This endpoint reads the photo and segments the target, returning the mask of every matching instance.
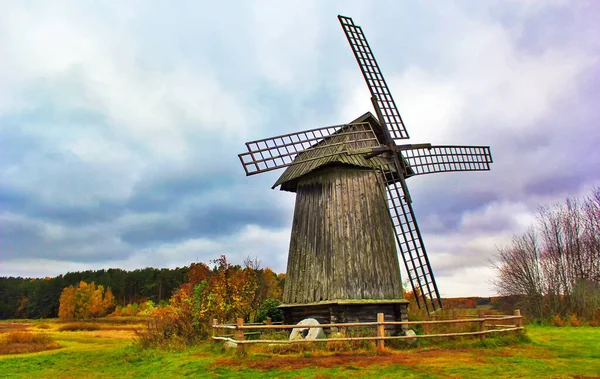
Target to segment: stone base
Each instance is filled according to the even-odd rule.
[[[314,318],[322,324],[337,323],[368,322],[377,322],[377,313],[384,313],[384,317],[385,321],[408,321],[407,309],[409,301],[402,299],[378,299],[376,300],[348,300],[328,301],[306,304],[283,304],[278,307],[282,309],[284,316],[283,323],[289,325],[293,325],[307,318]],[[395,335],[403,334],[409,328],[406,326],[396,326],[392,325],[385,328],[390,334]],[[335,328],[324,328],[327,333],[336,332]]]

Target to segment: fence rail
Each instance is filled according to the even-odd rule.
[[[521,324],[523,319],[519,310],[515,310],[513,316],[485,316],[481,310],[478,318],[422,321],[384,321],[384,313],[378,313],[376,322],[350,323],[336,323],[312,325],[273,325],[268,318],[267,325],[261,324],[244,324],[242,319],[237,319],[237,324],[219,324],[215,319],[212,326],[214,330],[223,329],[235,330],[236,339],[223,336],[213,336],[212,339],[218,341],[228,341],[236,344],[238,351],[243,352],[245,345],[256,344],[283,344],[358,341],[376,341],[377,350],[383,350],[386,340],[395,340],[466,336],[478,336],[483,341],[487,334],[512,332],[524,329]],[[359,327],[375,327],[377,335],[372,337],[347,337],[319,339],[275,340],[245,340],[244,336],[252,333],[245,333],[244,330],[261,330],[305,328],[331,328],[334,327],[340,328]],[[458,324],[460,323],[479,323],[479,331],[405,336],[385,336],[385,326]],[[506,324],[485,324],[489,322],[506,321],[515,320],[514,325]],[[491,326],[495,329],[485,329]]]

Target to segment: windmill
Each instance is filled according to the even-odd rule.
[[[296,198],[282,308],[286,322],[296,322],[307,317],[317,318],[321,322],[373,321],[377,312],[384,312],[386,319],[405,320],[408,301],[404,299],[398,256],[402,257],[418,306],[430,312],[442,308],[441,298],[414,214],[406,181],[411,176],[452,171],[474,171],[489,170],[492,162],[490,148],[486,146],[433,146],[429,144],[398,144],[409,137],[398,110],[362,30],[350,17],[337,16],[368,86],[376,116],[368,112],[349,123],[307,130],[246,143],[247,151],[239,155],[247,176],[287,167],[273,187],[296,193]]]

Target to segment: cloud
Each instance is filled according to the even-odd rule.
[[[526,228],[539,204],[551,204],[569,196],[580,196],[600,181],[596,163],[600,161],[597,106],[600,78],[596,69],[600,56],[599,27],[593,16],[596,3],[535,2],[386,4],[361,2],[186,2],[151,5],[135,2],[11,4],[0,16],[0,56],[7,57],[0,66],[0,176],[1,275],[47,276],[70,270],[107,268],[172,267],[225,254],[238,264],[250,253],[280,273],[285,270],[294,199],[293,194],[268,190],[279,174],[274,172],[246,178],[236,155],[244,149],[244,141],[349,121],[372,108],[367,89],[335,16],[347,13],[363,26],[414,143],[491,145],[495,161],[490,172],[437,174],[409,179],[416,214],[443,295],[491,294],[480,284],[494,274],[488,268],[495,248]]]

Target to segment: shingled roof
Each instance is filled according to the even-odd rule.
[[[338,131],[320,141],[311,147],[319,145],[324,146],[318,149],[304,151],[298,154],[294,160],[296,161],[308,159],[304,162],[297,163],[290,166],[283,172],[272,188],[281,185],[280,190],[294,192],[296,192],[297,184],[300,178],[315,170],[326,166],[337,165],[347,165],[368,168],[373,168],[386,163],[384,158],[377,156],[370,159],[365,158],[363,154],[348,154],[345,146],[339,142],[344,142],[350,137],[342,132],[350,131],[354,128],[353,124],[366,123],[370,124],[380,144],[384,144],[383,132],[377,119],[369,112],[367,112]],[[329,144],[331,142],[331,146],[325,146]]]

